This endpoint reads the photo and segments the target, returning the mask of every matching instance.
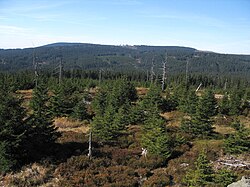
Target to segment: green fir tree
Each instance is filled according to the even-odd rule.
[[[83,120],[85,120],[89,118],[89,116],[87,110],[86,103],[85,105],[84,101],[80,100],[73,109],[73,113],[71,115],[74,119]]]
[[[21,101],[13,96],[13,93],[11,93],[7,90],[2,90],[0,93],[0,172],[9,170],[16,166],[21,164],[22,160],[25,158],[27,152],[24,148],[24,143],[26,139],[26,136],[28,128],[24,125],[25,111],[21,105]]]
[[[194,170],[189,170],[186,175],[184,179],[184,182],[190,187],[194,187],[209,186],[209,184],[211,185],[213,181],[213,171],[212,166],[208,159],[207,160],[206,152],[203,150],[199,155],[195,163],[195,167]]]
[[[234,154],[241,154],[241,153],[249,151],[250,147],[250,138],[249,140],[250,133],[249,129],[246,128],[238,122],[235,123],[237,124],[232,125],[237,128],[235,128],[236,132],[232,134],[230,134],[228,138],[224,140],[224,148],[227,153]]]
[[[227,94],[225,93],[220,103],[219,104],[219,111],[221,114],[228,115],[229,113],[230,108],[230,104],[229,99]]]
[[[105,113],[103,115],[97,114],[96,115],[93,119],[92,123],[91,124],[93,130],[93,134],[98,137],[98,139],[102,142],[114,141],[120,134],[121,126],[121,124],[117,123],[118,122],[113,120],[118,117],[114,108],[112,105],[109,105],[106,109]]]
[[[214,94],[211,90],[207,90],[209,91],[206,91],[202,97],[201,97],[197,107],[197,112],[201,117],[205,117],[208,118],[213,116],[217,114],[217,108],[216,110],[217,104],[217,103],[215,99]]]
[[[30,141],[26,143],[28,147],[31,151],[31,153],[38,154],[45,152],[52,146],[60,135],[60,133],[58,132],[56,127],[54,126],[52,117],[49,112],[47,104],[48,104],[48,98],[47,89],[44,84],[40,84],[39,86],[35,88],[31,102],[31,108],[33,112],[32,113],[26,120],[26,124],[30,127],[28,134]],[[33,157],[32,155],[29,156]]]
[[[236,181],[237,177],[231,170],[225,169],[221,169],[213,176],[215,176],[214,179],[214,184],[215,182],[216,186],[221,187],[225,187],[229,185],[230,184],[231,184]]]
[[[188,91],[183,92],[183,94],[179,102],[178,109],[182,111],[183,112],[190,114],[194,114],[196,113],[196,109],[198,102],[198,97],[197,97],[195,92],[191,90],[186,90]]]
[[[236,91],[233,91],[230,95],[229,113],[229,115],[240,115],[241,113],[242,99],[241,94],[240,92],[235,90]]]
[[[157,108],[155,106],[155,112],[149,113],[143,125],[143,131],[141,141],[142,146],[148,150],[149,154],[162,157],[166,159],[170,157],[173,149],[173,145],[170,136],[168,135],[167,134],[165,126],[165,122],[161,117],[158,112]]]
[[[156,106],[157,111],[161,110],[163,107],[163,100],[161,95],[161,90],[158,86],[154,85],[151,85],[148,92],[145,97],[144,97],[140,103],[141,107],[144,111],[150,112],[154,110],[155,109],[154,107]]]

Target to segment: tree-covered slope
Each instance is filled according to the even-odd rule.
[[[149,71],[153,65],[155,73],[160,72],[162,64],[167,54],[167,68],[169,74],[184,73],[186,69],[186,65],[188,60],[188,70],[192,73],[204,73],[212,75],[232,75],[243,76],[245,77],[250,75],[250,55],[242,55],[220,54],[216,53],[199,51],[193,48],[173,46],[126,46],[103,45],[76,43],[56,43],[34,48],[18,49],[5,49],[0,50],[0,71],[15,71],[20,70],[33,69],[33,63],[34,61],[38,63],[39,69],[48,69],[53,70],[59,63],[61,58],[65,69],[74,69],[97,70],[102,69],[116,71]]]

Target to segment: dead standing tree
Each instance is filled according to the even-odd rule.
[[[56,71],[52,74],[58,74],[59,78],[58,76],[59,80],[59,84],[61,84],[62,83],[63,69],[62,57],[58,57],[57,59],[56,57],[56,60],[59,59],[59,63],[57,67],[54,69]]]
[[[185,76],[186,80],[186,87],[188,90],[188,85],[189,87],[188,83],[189,84],[188,78],[189,80],[188,72],[189,74],[188,70],[189,72],[189,59],[187,59],[186,64],[186,78]]]
[[[34,77],[35,83],[35,87],[37,87],[38,83],[38,75],[39,77],[38,72],[38,61],[36,59],[37,57],[35,55],[35,48],[33,51],[33,61],[34,73],[35,79]]]
[[[89,137],[89,142],[88,155],[89,159],[91,159],[92,155],[92,133],[90,130]]]
[[[98,74],[99,78],[99,87],[101,85],[102,77],[102,73],[105,72],[104,69],[100,68],[102,69],[99,69],[99,76]]]
[[[167,58],[167,54],[165,57],[165,61],[163,61],[163,65],[162,69],[163,69],[162,79],[162,83],[161,90],[164,91],[165,87],[165,82],[167,78],[166,75],[166,70]]]
[[[154,56],[152,59],[152,62],[150,74],[150,78],[151,84],[153,84],[155,75],[154,68]]]

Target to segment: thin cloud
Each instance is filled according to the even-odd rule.
[[[5,8],[0,8],[0,9],[2,12],[6,12],[11,13],[11,12],[20,13],[24,13],[35,12],[39,10],[45,10],[52,9],[58,7],[63,6],[72,2],[68,1],[54,1],[56,2],[50,1],[33,1],[29,3],[17,3],[11,7]],[[9,6],[11,6],[10,4]]]
[[[43,14],[39,12],[40,13],[32,13],[28,14],[24,13],[13,13],[13,15],[20,17],[28,18],[33,19],[37,21],[46,22],[53,21],[57,21],[64,15],[58,14],[50,14],[46,13],[45,15],[45,13]]]
[[[32,30],[28,28],[20,27],[9,25],[0,25],[0,33],[3,34],[9,34],[16,35],[27,34],[31,32]]]
[[[7,20],[7,17],[1,16],[0,15],[0,20]]]

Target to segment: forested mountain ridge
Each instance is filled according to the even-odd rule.
[[[186,65],[188,60],[188,69],[190,73],[205,73],[209,75],[235,75],[244,77],[248,77],[250,74],[250,55],[241,55],[221,54],[217,53],[200,51],[193,48],[173,46],[149,46],[139,45],[133,46],[125,45],[121,46],[89,44],[83,43],[56,43],[34,48],[16,49],[0,49],[0,71],[12,71],[33,69],[33,61],[37,62],[39,69],[47,69],[51,70],[58,65],[59,61],[62,60],[64,69],[73,69],[96,70],[102,69],[112,71],[139,71],[148,72],[153,66],[156,73],[161,71],[162,63],[163,61],[167,60],[167,68],[169,74],[184,73],[186,69]]]

